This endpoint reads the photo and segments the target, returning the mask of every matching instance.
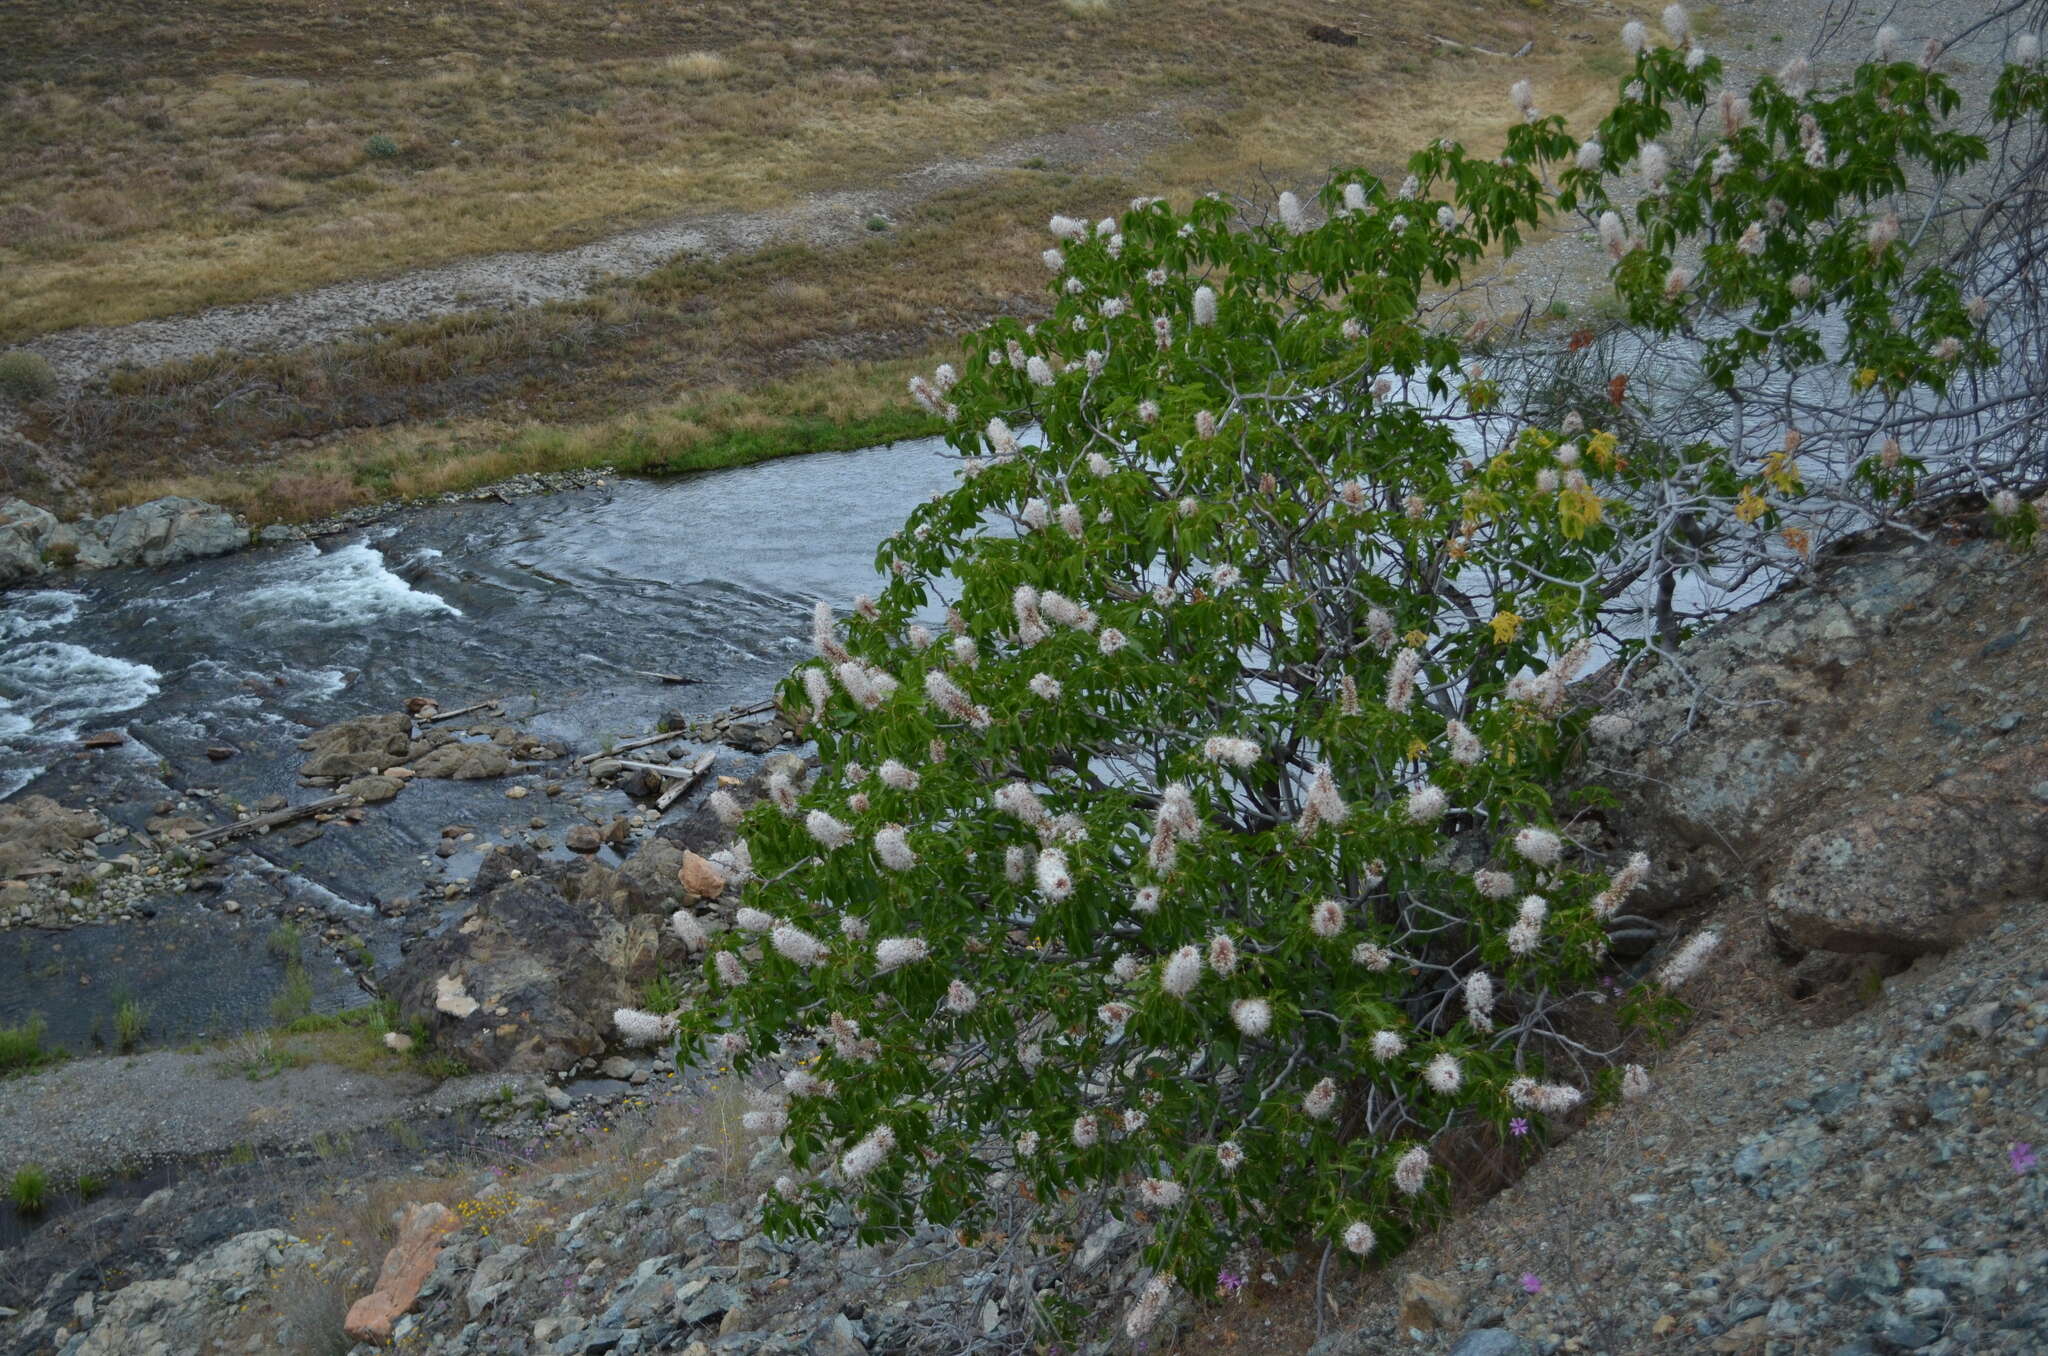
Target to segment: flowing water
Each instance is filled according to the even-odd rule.
[[[847,453],[806,456],[668,481],[618,481],[601,488],[502,502],[487,501],[403,511],[377,527],[331,539],[167,568],[58,576],[60,582],[0,595],[0,797],[39,791],[139,829],[171,788],[216,787],[232,801],[319,795],[296,786],[297,742],[308,729],[431,695],[446,709],[501,695],[520,724],[587,752],[609,736],[647,732],[667,709],[702,714],[761,698],[807,650],[810,606],[821,597],[839,606],[875,586],[873,553],[916,501],[952,482],[952,465],[935,439]],[[21,967],[0,960],[0,1022],[42,1011],[56,1039],[75,1046],[115,971],[148,996],[159,1033],[229,1030],[258,1020],[282,970],[267,961],[254,924],[217,946],[228,919],[166,893],[152,922],[16,935]],[[502,782],[419,782],[354,829],[295,846],[264,838],[222,892],[289,903],[319,900],[331,917],[354,915],[381,955],[396,948],[378,933],[377,900],[420,888],[419,860],[447,822],[490,823],[507,817]],[[315,975],[323,1007],[361,999],[337,967]],[[84,754],[80,737],[112,728],[129,736],[121,748]],[[630,670],[688,674],[697,686],[665,687]],[[209,746],[233,746],[236,757],[210,762]]]

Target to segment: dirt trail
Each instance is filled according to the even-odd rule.
[[[866,237],[872,217],[898,218],[939,193],[1026,166],[1112,172],[1133,167],[1153,151],[1182,137],[1182,117],[1194,103],[1173,100],[1132,115],[1008,144],[977,157],[932,163],[880,186],[812,195],[784,208],[684,217],[560,251],[497,253],[381,279],[354,280],[292,295],[115,327],[86,327],[47,335],[24,346],[45,358],[68,390],[123,366],[147,367],[224,350],[237,353],[318,344],[372,324],[418,321],[463,311],[518,308],[587,296],[608,278],[644,277],[680,254],[715,260],[790,241],[827,248]]]

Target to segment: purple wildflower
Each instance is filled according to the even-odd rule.
[[[1531,1272],[1524,1272],[1520,1279],[1520,1285],[1524,1292],[1531,1295],[1539,1294],[1543,1288],[1543,1283],[1537,1275]]]
[[[1245,1276],[1225,1268],[1219,1270],[1217,1278],[1217,1288],[1220,1293],[1233,1296],[1245,1285]]]
[[[2038,1158],[2032,1144],[2025,1142],[2014,1142],[2009,1152],[2009,1159],[2013,1171],[2017,1174],[2027,1174],[2035,1171],[2038,1166]]]
[[[1526,1118],[1516,1117],[1510,1120],[1508,1127],[1511,1135],[1518,1138],[1526,1135],[1530,1129]]]

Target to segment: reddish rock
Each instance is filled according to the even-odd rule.
[[[723,892],[727,883],[726,875],[705,858],[694,852],[686,851],[683,855],[678,879],[689,893],[701,899],[717,899]]]
[[[398,1241],[385,1256],[375,1290],[354,1303],[344,1321],[345,1334],[358,1341],[382,1344],[390,1340],[394,1324],[415,1302],[422,1286],[433,1271],[442,1250],[444,1236],[457,1226],[458,1219],[447,1207],[435,1202],[408,1204],[400,1220]]]

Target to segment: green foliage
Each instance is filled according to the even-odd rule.
[[[656,1014],[664,1015],[676,1012],[682,1004],[682,994],[680,986],[670,976],[663,974],[646,981],[641,985],[641,1008]]]
[[[16,1025],[0,1027],[0,1074],[9,1074],[33,1069],[55,1058],[55,1054],[43,1044],[48,1024],[38,1014]]]
[[[9,1199],[15,1210],[22,1215],[33,1215],[41,1213],[48,1203],[49,1181],[46,1171],[39,1166],[27,1165],[15,1170],[9,1185]]]
[[[267,949],[274,958],[287,962],[300,958],[303,939],[302,930],[296,923],[281,922],[274,926],[266,939]]]
[[[364,142],[364,153],[371,158],[378,160],[394,160],[402,153],[399,144],[388,134],[373,134]]]
[[[148,1023],[148,1010],[131,994],[124,991],[117,994],[113,1021],[117,1048],[125,1054],[137,1048],[146,1032]]]
[[[1562,1115],[1581,1105],[1605,1060],[1560,1029],[1562,1014],[1605,1003],[1657,1039],[1685,1013],[1675,994],[1715,941],[1695,937],[1659,975],[1610,998],[1606,931],[1649,864],[1603,862],[1574,842],[1550,800],[1587,732],[1567,693],[1607,617],[1622,553],[1666,531],[1675,484],[1738,530],[1768,530],[1804,493],[1795,441],[1757,468],[1709,438],[1664,446],[1611,394],[1601,429],[1576,407],[1477,447],[1460,432],[1499,420],[1513,390],[1428,319],[1426,295],[1567,207],[1607,212],[1607,178],[1712,97],[1719,63],[1656,50],[1641,55],[1592,152],[1533,110],[1491,158],[1442,142],[1417,154],[1398,188],[1357,167],[1337,170],[1314,214],[1284,194],[1272,221],[1245,227],[1240,208],[1211,197],[1182,212],[1149,200],[1098,226],[1056,217],[1052,312],[1032,328],[1001,319],[972,339],[962,372],[912,384],[963,459],[958,487],[917,509],[877,555],[886,585],[841,625],[821,609],[817,662],[791,676],[779,703],[816,740],[826,772],[804,788],[780,779],[742,821],[754,873],[734,932],[712,944],[678,916],[717,999],[682,1015],[682,1049],[784,1073],[746,1123],[780,1137],[798,1171],[768,1204],[771,1229],[816,1233],[840,1203],[875,1237],[916,1217],[973,1226],[1022,1196],[1058,1216],[1075,1199],[1145,1213],[1151,1262],[1203,1290],[1235,1249],[1328,1240],[1363,1256],[1394,1252],[1442,1212],[1449,1189],[1429,1150],[1454,1128]],[[1864,209],[1901,188],[1908,163],[1942,173],[1971,164],[1983,145],[1939,127],[1955,99],[1939,76],[1896,64],[1862,69],[1839,97],[1760,89],[1747,121],[1729,116],[1724,166],[1680,167],[1623,222],[1607,222],[1620,301],[1642,333],[1676,333],[1704,302],[1770,319],[1776,361],[1846,367],[1854,390],[1887,400],[1996,358],[1953,278],[1895,268],[1895,232]],[[1742,326],[1700,342],[1708,385],[1722,390],[1764,352]],[[1867,312],[1903,285],[1923,304],[1899,327]],[[1817,335],[1826,314],[1848,318],[1847,345],[1827,353]]]
[[[51,366],[42,356],[23,349],[0,353],[0,395],[18,402],[45,399],[57,393],[59,384]]]
[[[310,1015],[313,1001],[313,989],[310,977],[302,964],[295,958],[286,965],[282,987],[271,1003],[272,1018],[282,1025],[289,1025]]]

